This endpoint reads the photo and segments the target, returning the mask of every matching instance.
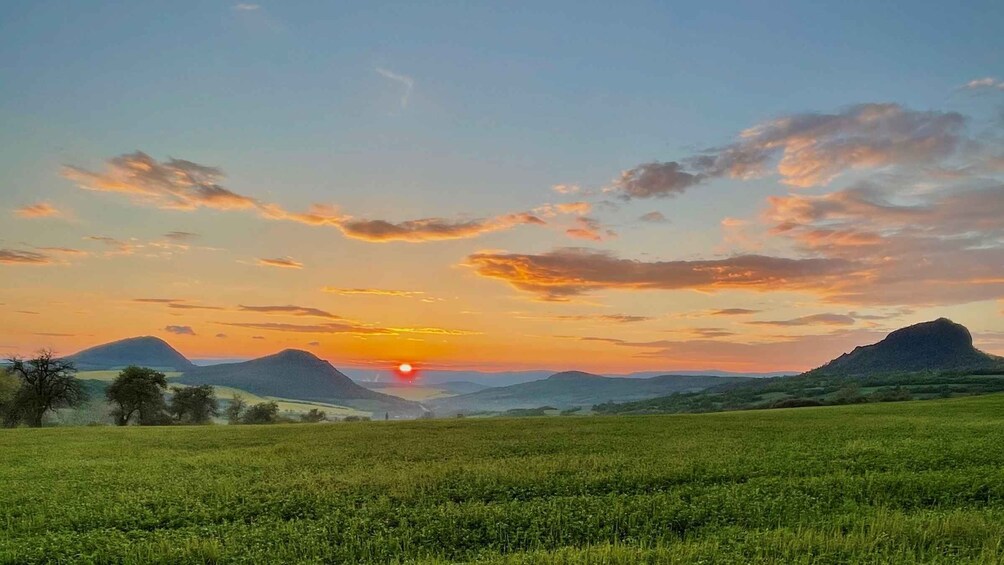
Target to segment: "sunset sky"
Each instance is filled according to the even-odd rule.
[[[532,3],[427,3],[7,2],[0,5],[0,275],[0,355],[24,354],[48,346],[63,354],[122,337],[156,334],[192,358],[246,358],[293,347],[309,350],[339,366],[387,366],[408,360],[421,368],[636,370],[710,369],[759,371],[808,369],[905,325],[945,316],[969,327],[980,349],[1004,353],[1004,2],[931,2],[769,3]]]

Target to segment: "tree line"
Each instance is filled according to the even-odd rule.
[[[169,387],[165,373],[147,367],[130,366],[123,369],[105,390],[104,397],[111,406],[111,420],[117,425],[160,425],[183,424],[189,425],[208,424],[221,415],[221,407],[213,386]],[[80,407],[91,398],[81,379],[76,378],[77,370],[71,361],[55,357],[51,351],[43,350],[32,359],[10,358],[6,370],[0,370],[0,423],[5,427],[41,427],[46,415],[59,409]],[[271,401],[248,405],[240,396],[234,396],[223,411],[229,424],[264,424],[293,421],[280,415],[278,403]],[[299,417],[301,422],[319,422],[327,420],[327,414],[315,408]]]

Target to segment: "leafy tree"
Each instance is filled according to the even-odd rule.
[[[138,414],[140,425],[150,425],[162,422],[166,406],[163,395],[167,387],[166,376],[162,373],[149,368],[130,366],[120,372],[117,378],[106,390],[106,398],[115,405],[113,416],[117,425],[122,426],[127,425],[132,417]]]
[[[247,407],[246,401],[239,395],[235,394],[230,401],[225,410],[225,414],[229,424],[239,424]]]
[[[300,418],[302,422],[309,423],[316,423],[328,420],[325,412],[320,410],[316,408],[312,408],[308,413],[302,414]]]
[[[219,407],[214,388],[210,385],[200,385],[186,388],[172,387],[173,395],[170,402],[169,411],[178,422],[189,424],[202,424],[209,423],[212,418],[219,415]]]
[[[16,407],[14,402],[21,384],[18,379],[6,369],[0,369],[0,425],[7,427],[14,427],[20,422],[20,412]]]
[[[247,409],[241,421],[245,424],[267,424],[276,423],[278,419],[278,407],[277,403],[270,401],[256,404]]]
[[[75,377],[76,369],[72,362],[54,357],[51,350],[41,350],[34,359],[24,360],[18,357],[11,358],[9,372],[19,379],[20,386],[13,400],[14,408],[29,427],[41,427],[44,414],[59,408],[79,406],[87,400],[88,396],[80,381]]]

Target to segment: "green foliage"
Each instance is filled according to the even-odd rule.
[[[7,427],[12,427],[17,425],[20,420],[20,414],[14,402],[18,391],[20,387],[20,382],[11,372],[5,369],[0,369],[0,425]]]
[[[246,424],[270,424],[278,422],[278,405],[274,402],[270,401],[256,404],[248,408],[241,419],[241,423]]]
[[[1000,563],[1004,518],[1004,395],[907,403],[872,403],[809,409],[666,416],[522,419],[478,418],[308,426],[117,428],[0,430],[0,563],[613,563]]]
[[[141,425],[153,425],[162,423],[168,419],[165,414],[167,407],[162,393],[167,389],[166,376],[162,373],[149,368],[130,366],[122,370],[119,375],[106,389],[105,396],[114,406],[112,414],[116,424],[120,426],[127,425],[135,414]]]
[[[549,406],[541,406],[543,407],[518,409],[511,409],[506,411],[503,415],[509,417],[535,417],[548,415],[548,412],[552,412],[557,410],[556,408]]]
[[[300,416],[300,420],[305,423],[315,423],[322,422],[327,420],[327,416],[325,412],[315,408]]]
[[[225,415],[229,424],[239,424],[248,405],[242,396],[235,394],[228,403],[225,411]]]
[[[88,395],[82,384],[75,376],[76,370],[72,362],[54,357],[50,350],[41,350],[34,359],[25,360],[15,357],[10,359],[9,372],[19,380],[20,385],[12,401],[13,412],[29,427],[41,427],[45,415],[60,408],[81,406],[88,399]]]
[[[205,424],[211,422],[212,418],[219,415],[219,408],[214,389],[210,384],[190,387],[172,387],[173,395],[170,402],[169,411],[178,422],[188,424]]]

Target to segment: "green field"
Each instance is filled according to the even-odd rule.
[[[310,562],[715,563],[999,562],[1004,554],[1004,394],[956,399],[798,409],[687,415],[475,419],[306,425],[139,428],[61,428],[0,430],[0,562],[178,563],[183,562]]]

